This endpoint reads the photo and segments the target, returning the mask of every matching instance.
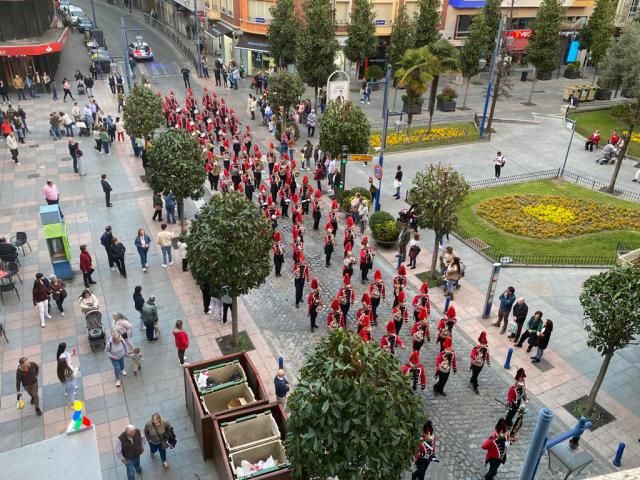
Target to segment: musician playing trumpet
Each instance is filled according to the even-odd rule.
[[[448,380],[451,370],[453,370],[454,374],[457,373],[456,353],[453,349],[452,341],[451,337],[447,337],[443,343],[444,350],[438,353],[436,361],[436,366],[435,377],[438,381],[433,388],[434,394],[438,394],[446,396],[444,389]]]
[[[308,315],[310,319],[311,324],[310,325],[311,333],[313,333],[315,329],[317,329],[316,321],[318,313],[322,308],[321,291],[317,280],[315,277],[311,279],[310,285],[311,291],[308,297]]]

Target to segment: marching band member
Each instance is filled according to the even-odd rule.
[[[311,325],[310,323],[311,334],[319,327],[316,324],[318,312],[322,307],[321,294],[321,290],[318,283],[317,279],[315,277],[311,279],[310,285],[311,291],[308,297],[308,315],[310,318]]]
[[[396,334],[400,335],[399,334],[402,327],[405,322],[408,321],[408,312],[407,308],[405,304],[405,292],[401,291],[398,296],[398,304],[392,308],[392,314],[394,323],[396,330]]]
[[[343,275],[349,275],[349,277],[353,276],[353,267],[356,263],[356,259],[352,254],[352,247],[349,243],[345,247],[345,255],[343,261]]]
[[[306,215],[309,213],[309,206],[311,202],[311,197],[313,192],[313,188],[309,184],[309,178],[305,175],[302,180],[302,186],[300,190],[301,203],[302,209],[302,213]]]
[[[354,220],[350,215],[347,219],[347,225],[345,229],[344,235],[344,239],[343,244],[346,252],[348,244],[350,246],[354,245],[355,235],[355,231]]]
[[[296,308],[299,308],[299,304],[303,302],[303,290],[305,282],[309,282],[309,268],[305,261],[304,254],[300,253],[297,257],[297,260],[292,270],[294,275],[295,295],[295,302]]]
[[[328,220],[332,225],[334,235],[337,234],[338,228],[338,212],[339,208],[337,200],[333,200],[332,204],[331,209],[328,215]]]
[[[513,419],[519,408],[522,401],[528,401],[526,393],[525,383],[526,375],[524,368],[519,368],[515,377],[515,382],[509,389],[507,397],[507,406],[508,412],[506,418],[506,423],[510,428],[513,424]]]
[[[436,443],[435,441],[432,423],[431,421],[427,421],[423,427],[423,432],[415,459],[416,471],[412,473],[412,480],[424,480],[426,472],[430,463],[435,459],[435,447]]]
[[[338,299],[337,298],[332,301],[331,306],[331,310],[327,317],[327,326],[330,330],[334,330],[338,328],[346,329],[346,319],[343,313]]]
[[[409,362],[402,367],[402,371],[404,375],[412,375],[412,388],[415,392],[417,390],[418,380],[423,391],[426,387],[426,379],[425,370],[419,359],[419,351],[413,351],[409,358]]]
[[[364,285],[368,280],[368,274],[369,270],[373,268],[373,258],[375,255],[372,248],[368,245],[368,237],[363,235],[361,242],[362,248],[360,252],[360,259],[361,283]]]
[[[327,223],[325,227],[326,234],[324,241],[325,265],[328,268],[331,264],[331,257],[334,250],[335,242],[335,238],[333,232],[333,227],[331,223]]]
[[[438,323],[437,327],[438,331],[437,343],[440,343],[441,346],[440,351],[444,350],[444,346],[443,344],[446,339],[452,337],[452,331],[453,327],[457,321],[456,316],[455,308],[451,304],[446,312],[446,316],[441,319]]]
[[[381,339],[380,343],[380,347],[384,350],[391,353],[391,354],[395,354],[395,349],[397,345],[404,349],[405,347],[403,342],[395,332],[395,325],[392,319],[386,324],[386,334]]]
[[[355,316],[356,320],[357,331],[359,334],[364,325],[363,322],[363,317],[365,317],[370,324],[371,313],[370,296],[366,293],[364,293],[361,300],[362,306],[356,312]]]
[[[350,281],[350,277],[347,273],[343,277],[343,286],[338,292],[337,296],[339,300],[342,312],[343,312],[346,322],[348,315],[349,310],[351,305],[355,303],[355,292],[352,287]]]
[[[418,315],[421,309],[425,308],[428,316],[430,313],[430,304],[429,291],[427,283],[423,282],[420,288],[420,293],[413,298],[412,305],[414,308],[413,317],[414,315],[414,321],[417,322],[419,321]]]
[[[500,465],[506,463],[507,455],[507,448],[510,444],[507,438],[507,421],[500,417],[494,431],[482,444],[482,449],[487,451],[485,458],[485,465],[489,465],[489,469],[485,476],[485,480],[493,480],[497,474],[498,469]]]
[[[371,325],[370,316],[367,315],[363,315],[360,322],[361,324],[358,334],[365,342],[373,342],[374,340],[372,334],[372,329]]]
[[[471,384],[475,393],[479,395],[478,386],[478,377],[484,366],[485,362],[490,368],[490,356],[488,350],[488,345],[486,332],[483,330],[478,338],[478,344],[471,350],[470,359],[471,357],[470,368],[472,373],[470,381]]]
[[[384,284],[382,280],[382,275],[380,270],[376,270],[374,274],[374,279],[373,283],[369,286],[369,292],[371,300],[372,311],[373,317],[373,324],[377,326],[377,309],[380,303],[380,300],[386,300],[386,289]]]
[[[274,231],[277,227],[277,219],[281,216],[281,212],[276,206],[271,195],[267,199],[268,206],[267,207],[265,213],[266,218],[270,221]]]
[[[444,345],[444,351],[439,352],[437,356],[435,377],[438,381],[433,388],[434,394],[439,394],[445,396],[444,387],[445,387],[449,377],[451,369],[453,369],[454,374],[457,373],[457,367],[455,351],[453,350],[451,337],[447,337],[443,343]]]
[[[405,289],[407,280],[406,279],[407,272],[406,274],[406,268],[403,263],[398,269],[398,274],[394,277],[393,282],[393,289],[394,299],[393,306],[397,306],[397,298],[399,293]]]
[[[275,267],[275,277],[281,277],[281,272],[282,266],[284,262],[284,247],[281,242],[281,233],[277,231],[273,233],[274,244],[272,247],[274,267]]]
[[[418,322],[414,323],[411,332],[412,337],[413,341],[413,351],[420,351],[424,343],[425,339],[429,342],[431,341],[430,331],[428,321],[428,314],[426,308],[422,307],[418,316]]]
[[[321,218],[321,199],[322,195],[320,190],[316,190],[314,199],[312,203],[312,215],[314,223],[313,224],[313,230],[319,230],[319,225]]]

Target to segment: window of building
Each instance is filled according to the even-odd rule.
[[[232,17],[233,15],[233,0],[221,0],[221,7],[222,13],[228,16]]]
[[[463,38],[468,36],[473,16],[474,15],[458,15],[457,18],[456,25],[455,38]]]
[[[384,21],[386,25],[391,25],[393,18],[393,3],[375,3],[371,6],[374,13],[374,18],[377,24],[382,21]]]
[[[269,23],[271,19],[270,13],[270,9],[274,3],[260,0],[249,0],[249,21],[261,23]]]
[[[337,25],[344,25],[348,24],[349,20],[350,8],[351,5],[349,1],[335,1],[335,20]]]
[[[405,5],[407,14],[411,20],[418,12],[418,2],[416,1],[405,1]]]
[[[514,30],[531,29],[536,18],[532,17],[528,17],[530,18],[513,18],[512,22],[512,29]]]

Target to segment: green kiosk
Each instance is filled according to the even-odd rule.
[[[44,235],[48,248],[54,273],[59,278],[65,280],[71,280],[73,276],[70,262],[71,258],[66,224],[62,220],[58,205],[48,205],[40,207],[40,216],[42,224],[44,228]]]

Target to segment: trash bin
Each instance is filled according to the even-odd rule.
[[[290,467],[289,465],[284,448],[280,439],[275,441],[266,443],[255,446],[229,454],[229,459],[232,469],[238,480],[242,480],[252,478],[256,478],[262,475]],[[241,467],[243,461],[249,462],[250,464],[254,465],[261,461],[264,461],[271,457],[274,461],[274,465],[269,468],[242,475],[237,474],[237,467]]]
[[[205,411],[210,415],[223,411],[251,404],[256,402],[254,394],[245,381],[243,383],[226,388],[213,391],[202,396],[201,400]]]
[[[244,369],[238,360],[234,360],[234,361],[212,366],[205,369],[194,370],[193,375],[195,382],[198,387],[199,392],[204,394],[216,389],[218,390],[239,383],[246,382],[247,378]],[[210,387],[206,387],[200,386],[199,380],[202,375],[214,379],[217,383],[217,385]],[[238,379],[234,380],[230,380],[232,376]]]
[[[591,86],[589,85],[580,85],[579,88],[579,93],[580,95],[575,97],[581,102],[586,101],[587,101],[588,96]]]
[[[280,439],[281,434],[276,422],[270,410],[262,413],[243,417],[231,422],[224,422],[220,424],[222,435],[226,448],[230,453],[264,443]]]
[[[520,80],[523,82],[526,82],[527,80],[528,74],[528,70],[524,70],[521,72],[521,76]]]

